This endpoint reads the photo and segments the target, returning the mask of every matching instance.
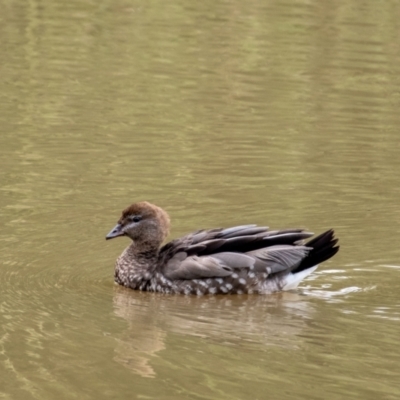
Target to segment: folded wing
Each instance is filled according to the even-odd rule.
[[[194,233],[175,240],[165,245],[160,251],[160,263],[163,267],[163,272],[169,279],[180,280],[225,277],[245,269],[258,273],[272,274],[294,269],[299,266],[312,249],[299,243],[314,234],[300,229],[293,229],[277,231],[268,231],[268,228],[254,225],[246,225],[223,229],[218,229],[198,231]]]

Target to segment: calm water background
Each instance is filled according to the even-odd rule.
[[[400,112],[400,4],[395,1],[208,1],[201,2],[121,0],[53,2],[48,0],[8,1],[1,2],[0,25],[0,287],[0,399],[47,399],[396,399],[400,398],[399,347],[400,303]],[[297,292],[267,296],[189,297],[136,293],[113,285],[113,263],[127,243],[125,238],[106,243],[103,238],[128,203],[145,198],[167,209],[173,220],[173,237],[201,228],[249,223],[267,224],[272,227],[306,227],[317,232],[334,226],[341,241],[342,250],[302,284]]]

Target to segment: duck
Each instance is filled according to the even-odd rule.
[[[133,203],[123,210],[117,224],[106,236],[106,240],[125,236],[131,239],[131,243],[116,260],[114,278],[116,283],[130,289],[168,294],[201,295],[234,294],[268,294],[296,289],[301,281],[317,269],[318,265],[334,256],[340,250],[332,228],[309,240],[314,234],[303,229],[293,229],[271,230],[267,227],[253,224],[236,226],[225,228],[201,229],[162,245],[170,232],[170,217],[163,209],[146,201]]]

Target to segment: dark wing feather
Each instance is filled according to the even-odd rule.
[[[268,231],[268,228],[254,225],[245,225],[224,229],[201,230],[168,243],[160,249],[159,258],[159,264],[163,269],[164,274],[170,279],[192,279],[229,276],[236,270],[243,268],[251,268],[258,272],[275,273],[296,268],[307,255],[310,249],[304,246],[297,245],[298,242],[313,235],[301,229],[294,229],[275,231]]]
[[[336,246],[339,240],[334,237],[334,231],[331,229],[308,241],[306,245],[312,249],[308,256],[302,261],[298,267],[293,270],[294,274],[295,273],[302,271],[319,264],[327,260],[336,254],[339,250],[339,246]]]

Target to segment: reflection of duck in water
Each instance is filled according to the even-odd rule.
[[[296,288],[301,280],[313,272],[318,264],[332,257],[339,250],[333,231],[329,230],[304,244],[302,240],[314,235],[301,229],[290,229],[270,232],[267,227],[258,227],[254,225],[239,226],[226,229],[201,230],[172,241],[160,248],[161,244],[168,235],[170,222],[167,213],[159,207],[146,202],[141,202],[132,205],[124,210],[118,223],[106,237],[106,240],[120,236],[128,236],[133,241],[116,261],[115,279],[117,283],[130,288],[146,291],[169,293],[196,294],[222,294],[269,293]]]
[[[136,302],[129,296],[130,292],[123,291],[119,288],[115,288],[114,305],[114,311],[117,316],[125,319],[128,323],[128,327],[127,331],[123,333],[122,337],[118,338],[114,359],[116,361],[140,376],[150,378],[155,377],[155,372],[150,364],[153,358],[157,356],[157,353],[165,349],[165,341],[166,333],[158,327],[154,320],[155,315],[147,314],[150,305],[140,301]]]
[[[276,346],[295,349],[302,343],[301,335],[307,327],[307,322],[313,314],[314,308],[307,297],[292,293],[278,293],[272,296],[165,296],[155,293],[138,293],[115,287],[114,296],[114,313],[128,322],[128,328],[119,339],[115,351],[115,360],[142,377],[152,377],[156,375],[154,368],[170,357],[178,342],[181,347],[182,342],[197,354],[200,347],[204,352],[209,346],[218,345],[251,348],[265,348],[265,346]]]

